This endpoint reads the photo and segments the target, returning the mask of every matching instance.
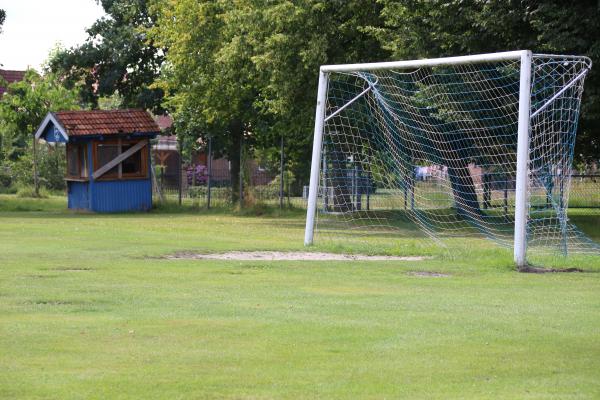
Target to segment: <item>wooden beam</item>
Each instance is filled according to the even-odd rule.
[[[120,154],[115,158],[94,172],[92,176],[94,180],[98,179],[107,172],[132,155],[146,146],[147,142],[146,140],[142,140],[125,152]]]

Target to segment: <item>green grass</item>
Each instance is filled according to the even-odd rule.
[[[315,262],[169,261],[158,257],[178,251],[277,250],[303,250],[303,212],[294,210],[286,214],[264,209],[260,218],[223,211],[172,212],[168,208],[148,214],[97,215],[67,212],[64,198],[24,199],[0,195],[0,398],[51,399],[206,399],[356,399],[361,398],[460,399],[592,399],[600,397],[600,272],[598,258],[580,257],[574,261],[592,272],[568,274],[522,274],[514,272],[510,252],[480,239],[454,239],[443,247],[422,238],[410,225],[403,226],[399,236],[349,240],[343,244],[330,242],[317,245],[314,250],[395,254],[424,254],[433,258],[417,262]],[[599,214],[591,215],[575,210],[570,217],[598,238]],[[414,276],[413,271],[434,271],[450,275],[440,278]]]

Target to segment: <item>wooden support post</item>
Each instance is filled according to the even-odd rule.
[[[39,182],[38,171],[37,150],[37,139],[34,135],[33,140],[33,168],[34,188],[36,197],[39,197]]]

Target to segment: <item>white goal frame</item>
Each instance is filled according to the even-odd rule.
[[[514,260],[518,267],[526,266],[528,201],[529,201],[528,172],[530,132],[531,126],[531,66],[533,54],[530,50],[515,51],[444,58],[374,63],[331,65],[321,66],[319,76],[310,179],[310,181],[304,243],[306,247],[313,244],[314,231],[317,205],[317,196],[319,181],[324,123],[330,117],[325,117],[328,79],[328,73],[388,69],[404,69],[426,67],[456,65],[464,65],[498,61],[520,60],[520,80],[516,175],[514,244]],[[353,101],[370,89],[366,89],[363,93],[359,94]]]

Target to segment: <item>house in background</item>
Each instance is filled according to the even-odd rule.
[[[178,174],[180,170],[180,156],[178,147],[177,136],[171,134],[173,122],[169,115],[155,116],[155,120],[161,131],[161,135],[159,135],[156,142],[152,147],[152,152],[154,165],[160,168],[160,178],[161,186],[174,186],[178,185]]]
[[[26,71],[6,70],[0,69],[0,76],[9,84],[23,80],[25,75]],[[6,88],[3,83],[0,83],[0,99],[7,90],[7,86]]]
[[[161,129],[162,134],[158,136],[158,140],[152,147],[152,152],[154,165],[160,167],[160,183],[162,188],[177,188],[180,182],[184,191],[191,185],[195,183],[201,185],[205,184],[207,180],[208,151],[207,144],[199,138],[196,145],[200,150],[194,152],[191,156],[191,163],[181,166],[181,180],[179,180],[178,174],[180,170],[180,156],[178,146],[177,135],[172,134],[172,128],[173,122],[171,117],[167,115],[155,116],[155,120]],[[212,160],[212,168],[211,181],[213,186],[229,186],[231,181],[231,166],[228,158],[220,157]],[[248,171],[251,185],[266,185],[274,179],[275,175],[261,167],[256,160],[251,159],[247,161],[246,167]]]
[[[82,209],[100,212],[142,211],[152,209],[152,183],[150,169],[150,140],[160,133],[160,129],[150,114],[144,110],[134,109],[130,110],[111,110],[67,111],[48,114],[36,132],[35,138],[51,143],[66,143],[67,167],[66,176],[68,192],[68,208],[73,209]]]

